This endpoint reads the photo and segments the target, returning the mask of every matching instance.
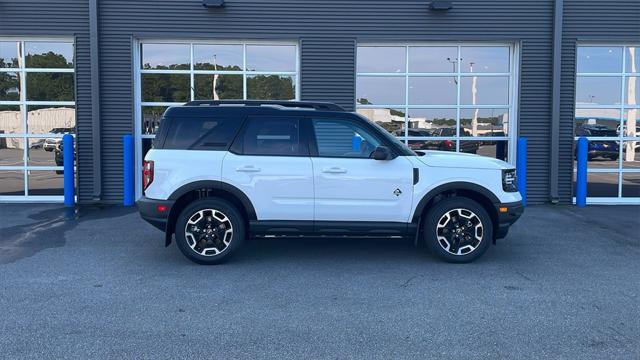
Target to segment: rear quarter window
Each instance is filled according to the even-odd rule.
[[[171,120],[163,146],[164,149],[219,150],[227,150],[234,137],[241,125],[241,120],[235,118],[215,117],[210,118],[175,118]]]

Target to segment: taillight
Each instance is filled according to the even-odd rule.
[[[153,182],[154,176],[154,162],[152,161],[144,161],[143,164],[143,174],[142,178],[143,186],[143,190],[146,190],[151,183]]]
[[[453,142],[449,140],[444,140],[443,143],[445,149],[452,149],[453,147]]]

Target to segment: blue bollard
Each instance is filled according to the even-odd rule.
[[[523,206],[526,206],[526,186],[527,182],[526,180],[527,174],[526,170],[527,164],[527,137],[521,137],[518,139],[517,146],[516,171],[517,175],[517,186],[520,193],[522,197],[522,202]]]
[[[577,150],[577,160],[576,183],[576,205],[579,207],[586,207],[587,189],[587,176],[588,144],[588,139],[585,137],[580,137],[578,141]]]
[[[62,141],[63,147],[63,178],[64,204],[68,207],[73,207],[75,202],[74,167],[74,137],[70,134],[65,134]]]
[[[123,160],[124,164],[123,173],[123,192],[124,196],[123,203],[124,206],[130,206],[134,205],[134,140],[132,135],[125,135],[123,138]]]

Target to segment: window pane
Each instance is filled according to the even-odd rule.
[[[409,72],[457,72],[457,47],[440,47],[436,46],[420,47],[413,47],[409,47]]]
[[[628,137],[640,137],[640,109],[629,109],[624,112],[623,126],[624,124],[623,136]]]
[[[64,177],[61,171],[36,171],[32,170],[28,172],[28,195],[64,195],[63,179]]]
[[[242,123],[236,118],[220,118],[222,117],[208,118],[178,118],[172,119],[170,128],[167,134],[163,147],[166,149],[182,149],[205,150],[223,150],[227,148],[228,142],[232,139]]]
[[[75,111],[74,106],[61,106],[46,105],[42,106],[28,106],[27,123],[28,133],[54,133],[56,134],[75,133]]]
[[[365,158],[369,158],[371,154],[382,142],[371,133],[352,123],[338,120],[324,120],[314,119],[313,122],[319,156],[332,157]]]
[[[640,173],[622,173],[622,197],[640,197]]]
[[[190,76],[187,74],[141,74],[142,90],[142,101],[147,102],[185,102],[190,100]]]
[[[618,197],[618,173],[587,173],[587,197]]]
[[[247,71],[263,71],[286,72],[296,72],[296,47],[291,45],[246,45],[246,53]]]
[[[640,51],[638,47],[630,46],[626,48],[625,54],[626,58],[625,62],[626,66],[626,72],[635,73],[640,72]]]
[[[24,138],[0,138],[0,166],[20,166],[24,165],[24,160],[23,162],[24,154],[24,145],[25,141]]]
[[[153,148],[153,143],[154,139],[144,138],[142,140],[141,138],[142,157],[141,157],[143,160],[149,150],[152,148]]]
[[[379,108],[361,108],[356,111],[367,118],[371,121],[379,125],[390,133],[396,136],[404,136],[405,120],[405,112],[401,109]]]
[[[142,69],[177,69],[186,70],[190,68],[190,44],[142,44],[141,55],[141,65]]]
[[[577,73],[620,73],[622,70],[622,47],[598,46],[579,46],[577,50]]]
[[[625,77],[625,86],[624,90],[625,96],[625,103],[628,105],[640,105],[640,78],[633,76],[631,77]]]
[[[357,76],[356,93],[356,99],[359,104],[396,104],[400,105],[405,103],[405,77],[375,77]]]
[[[7,106],[0,105],[0,134],[20,133],[24,133],[23,124],[23,118],[22,113],[19,106],[15,105]]]
[[[10,171],[0,170],[0,195],[4,196],[13,195],[24,195],[24,171]],[[2,153],[2,149],[0,147],[0,154]]]
[[[413,77],[409,78],[409,105],[456,105],[457,91],[456,79],[452,76],[446,77]]]
[[[508,150],[507,141],[460,141],[460,152],[476,154],[489,157],[495,158],[500,160],[507,161],[508,157]]]
[[[20,54],[19,55],[20,47],[20,43],[11,41],[0,41],[0,68],[17,68],[19,64],[19,60]]]
[[[195,100],[202,99],[243,99],[243,75],[212,75],[194,74]]]
[[[300,144],[299,118],[293,118],[255,117],[250,119],[242,137],[242,152],[247,155],[272,155],[289,156],[308,155],[308,149],[307,144]]]
[[[162,106],[142,106],[142,134],[155,134],[159,128],[162,117],[167,108]]]
[[[243,64],[243,45],[222,45],[218,44],[214,45],[195,45],[194,47],[194,69],[199,70],[231,70],[238,71],[242,70]]]
[[[28,73],[26,76],[26,94],[27,100],[36,101],[74,101],[74,73]]]
[[[26,68],[73,68],[73,43],[55,42],[25,42],[25,48],[26,54],[25,58]]]
[[[20,79],[18,73],[10,72],[0,72],[0,101],[20,101]]]
[[[468,76],[461,78],[462,85],[461,90],[461,104],[470,105],[509,105],[509,77],[492,77]]]
[[[48,138],[28,138],[29,145],[27,166],[57,166],[55,159],[55,151],[62,142],[62,137],[50,137]]]
[[[509,109],[483,108],[481,109],[461,109],[461,117],[460,121],[462,129],[460,133],[461,136],[491,136],[496,137],[508,135],[509,117]]]
[[[450,151],[456,151],[456,140],[437,140],[433,141],[417,140],[409,140],[408,143],[409,148],[416,150],[427,150]]]
[[[383,47],[361,46],[357,48],[357,72],[397,73],[404,73],[406,64],[406,47]]]
[[[620,110],[616,109],[575,109],[575,136],[608,136],[613,137],[618,136],[618,134],[620,123]]]
[[[640,139],[637,141],[623,141],[623,153],[622,164],[623,168],[628,169],[640,169]]]
[[[456,118],[456,109],[409,109],[409,135],[414,137],[418,136],[422,137],[433,136],[455,136]]]
[[[505,73],[509,72],[509,47],[504,46],[498,47],[481,46],[473,47],[467,47],[463,46],[461,49],[461,71],[471,73]]]
[[[578,76],[576,80],[576,103],[583,105],[615,105],[620,104],[621,100],[620,90],[621,88],[621,77],[598,77]]]
[[[291,100],[295,99],[295,76],[264,75],[254,75],[250,76],[247,76],[247,99],[268,100]]]

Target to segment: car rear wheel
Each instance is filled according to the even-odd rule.
[[[210,198],[198,200],[188,205],[180,214],[177,219],[175,228],[176,242],[181,252],[188,258],[196,263],[208,265],[217,264],[227,261],[240,246],[245,236],[244,219],[238,210],[230,203],[221,199]]]
[[[490,216],[483,207],[472,199],[461,197],[451,197],[438,202],[427,212],[423,230],[424,238],[427,247],[442,260],[454,263],[465,263],[473,261],[482,255],[489,247],[493,234],[493,226]]]

